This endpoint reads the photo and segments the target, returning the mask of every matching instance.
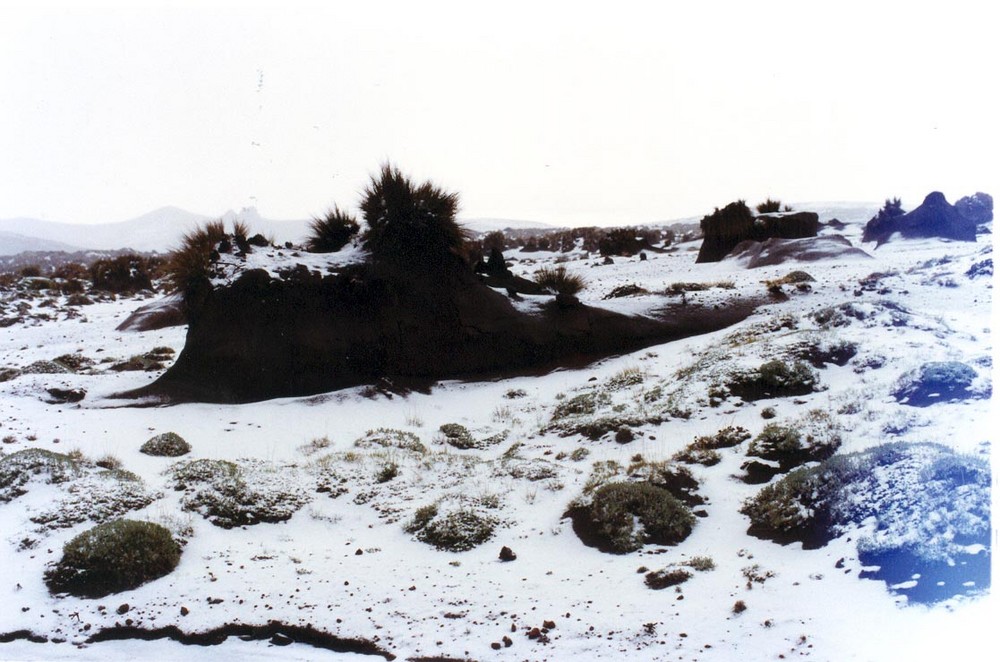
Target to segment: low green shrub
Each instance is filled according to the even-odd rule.
[[[801,361],[797,361],[790,365],[782,360],[773,360],[760,365],[756,370],[740,371],[730,375],[725,386],[729,393],[746,401],[753,401],[761,399],[806,395],[819,389],[818,376],[812,368]]]
[[[191,452],[191,445],[179,435],[173,432],[168,432],[154,436],[143,444],[139,449],[141,453],[153,456],[166,457],[178,457]]]
[[[625,553],[637,550],[646,544],[677,544],[688,536],[694,526],[694,517],[686,506],[666,490],[644,482],[615,482],[603,486],[595,492],[589,510],[589,515],[597,535],[602,538],[613,553]]]
[[[95,598],[135,588],[145,583],[167,575],[175,569],[179,562],[181,554],[180,547],[166,528],[149,522],[122,519],[98,525],[74,537],[64,546],[62,558],[45,573],[44,580],[51,593],[66,593],[80,597]]]
[[[498,523],[496,519],[467,508],[461,508],[440,517],[436,506],[422,508],[417,511],[412,522],[407,526],[407,531],[416,534],[417,539],[440,550],[456,552],[469,550],[485,542],[491,538]]]
[[[810,461],[822,461],[832,456],[841,445],[841,428],[838,422],[823,410],[813,410],[786,425],[769,422],[748,447],[747,454],[778,462],[783,471]]]
[[[81,468],[78,461],[66,455],[36,448],[28,448],[0,458],[0,503],[9,501],[26,493],[25,485],[35,477],[40,477],[47,483],[63,483],[81,474]]]
[[[456,448],[463,449],[469,449],[476,448],[477,444],[471,433],[465,426],[455,423],[450,423],[440,426],[439,431],[444,437],[446,443]]]

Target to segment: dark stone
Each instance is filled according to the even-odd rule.
[[[293,639],[281,633],[274,633],[270,639],[270,644],[278,646],[287,646],[293,643],[295,641]]]
[[[209,290],[201,303],[190,311],[186,345],[173,365],[155,382],[121,397],[151,396],[170,401],[247,402],[279,397],[302,396],[388,380],[395,385],[425,388],[438,379],[492,375],[584,362],[726,327],[745,318],[763,301],[734,299],[721,311],[695,306],[665,308],[655,317],[629,316],[571,301],[558,302],[533,315],[518,311],[504,294],[493,290],[467,267],[411,272],[374,263],[349,266],[338,273],[292,281],[271,278],[264,270],[249,270],[229,286]]]
[[[517,556],[512,550],[512,549],[506,546],[503,546],[499,554],[499,560],[504,562],[508,562],[516,560]]]
[[[261,234],[258,233],[249,238],[247,241],[250,245],[258,247],[268,247],[270,244],[266,238]]]
[[[720,261],[742,242],[750,240],[760,242],[770,239],[798,239],[817,236],[819,228],[818,214],[811,212],[764,214],[755,217],[745,204],[741,201],[730,204],[701,220],[701,227],[704,237],[696,262],[700,263]]]
[[[501,643],[497,642],[492,642],[490,645],[493,650],[500,650],[503,646]]]
[[[955,207],[959,214],[977,225],[988,223],[993,220],[993,200],[991,196],[982,192],[978,192],[973,195],[964,197],[960,199],[955,203]]]
[[[618,429],[615,435],[615,441],[620,444],[624,444],[632,442],[635,438],[633,431],[627,427],[623,427]]]
[[[128,603],[123,603],[117,608],[116,613],[119,615],[123,615],[129,611],[130,607]]]
[[[137,309],[115,328],[119,331],[147,331],[182,325],[188,323],[183,302],[179,296],[173,295],[158,301],[144,305]]]
[[[861,249],[854,247],[847,239],[840,235],[827,235],[800,239],[769,239],[765,241],[750,240],[744,241],[735,246],[725,258],[744,262],[747,268],[753,268],[780,265],[790,261],[799,262],[813,262],[824,259],[840,259],[852,257],[871,259],[870,255]]]
[[[506,635],[502,637],[502,642],[504,647],[510,647],[514,644],[513,643],[512,639],[508,636],[506,636]]]
[[[893,234],[899,233],[903,238],[940,238],[976,242],[977,222],[963,215],[956,206],[949,204],[941,192],[933,192],[928,194],[922,204],[910,212],[900,215],[888,215],[881,213],[867,223],[863,237],[864,242],[876,241],[878,247],[889,241]],[[977,203],[968,202],[962,206],[972,217],[981,217],[984,213],[979,205],[986,202]],[[990,207],[989,215],[992,216],[992,200],[989,199]]]
[[[87,393],[85,389],[72,389],[50,388],[47,391],[50,397],[47,401],[51,404],[58,404],[75,403],[84,399]]]
[[[751,460],[741,464],[741,469],[747,473],[742,480],[748,484],[761,484],[769,482],[773,477],[782,472],[779,467],[756,460]]]

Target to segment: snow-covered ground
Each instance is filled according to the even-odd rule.
[[[87,643],[96,632],[119,625],[200,633],[231,624],[308,626],[345,639],[366,640],[399,659],[434,657],[465,659],[833,660],[976,659],[999,649],[989,589],[931,604],[912,604],[881,581],[860,578],[856,530],[814,550],[750,537],[740,505],[763,488],[739,480],[748,442],[724,450],[714,466],[690,465],[706,503],[690,537],[677,546],[650,545],[626,555],[607,554],[582,544],[564,514],[601,461],[666,460],[696,439],[733,424],[760,433],[763,408],[774,407],[777,422],[789,422],[816,408],[834,415],[843,427],[841,453],[861,450],[889,441],[934,442],[966,454],[988,457],[995,427],[991,399],[980,398],[916,408],[895,402],[891,390],[902,375],[928,361],[959,361],[976,367],[980,386],[987,385],[992,365],[992,277],[967,277],[969,267],[993,257],[989,234],[972,243],[927,240],[895,241],[878,248],[860,244],[862,224],[874,210],[838,211],[846,236],[872,259],[827,260],[747,270],[737,263],[695,264],[698,242],[607,265],[597,255],[510,252],[506,255],[520,276],[557,261],[589,282],[580,299],[628,313],[679,300],[658,294],[603,300],[617,286],[634,283],[655,294],[680,281],[727,285],[687,293],[688,304],[720,304],[735,293],[764,294],[765,282],[802,269],[815,278],[808,292],[784,285],[788,299],[765,307],[732,328],[615,357],[582,368],[482,382],[441,382],[430,392],[388,397],[357,388],[316,396],[228,406],[200,404],[134,409],[108,395],[146,384],[162,372],[109,371],[106,367],[161,346],[182,350],[185,328],[139,333],[114,330],[141,302],[127,297],[80,307],[78,317],[30,300],[29,321],[0,329],[0,368],[22,368],[70,353],[95,360],[91,370],[59,374],[29,372],[0,383],[0,418],[5,456],[27,448],[79,453],[93,461],[111,455],[142,479],[153,501],[127,517],[163,523],[186,541],[175,572],[135,589],[97,599],[49,595],[42,576],[70,538],[93,525],[88,520],[57,529],[31,520],[60,507],[86,508],[84,488],[33,481],[24,494],[0,506],[0,635],[22,633],[0,647],[0,659],[344,659],[355,657],[296,642],[228,640],[214,647],[185,646],[170,640]],[[233,460],[266,490],[303,503],[287,521],[222,528],[189,510],[168,469],[180,459]],[[711,382],[724,372],[782,356],[801,342],[855,342],[859,352],[848,364],[818,369],[822,390],[793,398],[708,403]],[[555,407],[582,393],[605,393],[608,415],[640,416],[656,388],[691,416],[635,425],[631,443],[562,433],[552,422]],[[464,552],[438,551],[404,529],[418,508],[435,503],[486,508],[499,524],[489,541]],[[641,568],[655,570],[707,555],[715,564],[675,589],[647,589]],[[354,445],[380,427],[413,433],[429,451],[423,454]],[[146,439],[173,431],[192,444],[192,454],[176,460],[138,452]],[[871,316],[847,325],[823,327],[812,314],[845,303],[867,306]],[[450,422],[466,426],[485,447],[462,450],[444,444],[439,427]],[[79,404],[48,404],[47,388],[87,389]],[[316,491],[317,477],[334,475],[346,491]],[[389,463],[399,472],[384,483],[374,478]],[[766,581],[748,582],[744,570],[755,565]],[[885,274],[873,287],[861,287],[860,281],[874,272]],[[511,547],[517,560],[499,561],[501,546]],[[882,319],[903,309],[905,324]],[[545,637],[527,636],[547,623]],[[26,633],[49,640],[32,644]]]

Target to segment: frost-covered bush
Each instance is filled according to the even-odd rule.
[[[135,588],[147,582],[167,575],[176,568],[182,552],[167,528],[148,522],[129,520],[117,520],[96,526],[71,539],[64,547],[62,558],[45,573],[45,582],[51,592],[94,598]]]
[[[812,468],[795,470],[744,503],[740,511],[751,519],[752,530],[761,535],[800,540],[822,544],[846,531],[852,526],[865,524],[868,532],[859,545],[868,550],[906,549],[912,555],[925,561],[953,563],[972,544],[989,545],[991,476],[987,461],[977,457],[957,454],[943,446],[932,444],[907,444],[898,442],[873,448],[863,452],[833,457]]]
[[[812,410],[805,415],[787,424],[770,423],[752,440],[746,454],[778,462],[784,471],[807,462],[825,460],[834,454],[841,444],[841,426],[828,414],[822,410]]]
[[[762,399],[805,395],[817,391],[820,384],[816,372],[808,365],[798,360],[792,364],[779,360],[773,360],[760,365],[757,369],[746,371],[738,371],[730,375],[725,386],[731,394],[740,397],[744,400],[751,401]]]
[[[25,487],[32,479],[37,477],[47,483],[61,483],[71,480],[80,474],[81,470],[80,464],[69,456],[42,449],[32,448],[22,450],[0,458],[0,502],[6,502],[26,493]]]
[[[615,482],[603,486],[594,493],[588,512],[594,534],[604,542],[610,552],[625,553],[637,550],[646,544],[677,544],[690,534],[694,524],[694,517],[686,506],[666,490],[644,482]]]
[[[498,523],[496,518],[467,507],[460,508],[442,515],[435,504],[417,510],[412,521],[406,527],[407,532],[416,534],[418,540],[441,550],[457,552],[469,550],[490,539]]]
[[[691,572],[680,568],[666,568],[661,570],[648,572],[645,577],[644,581],[646,586],[654,590],[661,590],[672,586],[676,586],[685,582],[693,576]]]
[[[902,376],[896,386],[892,394],[897,401],[912,406],[924,407],[940,402],[966,399],[974,396],[973,385],[978,373],[971,367],[961,362],[949,361],[947,362],[928,362]]]
[[[281,467],[260,461],[244,460],[238,464],[223,460],[200,459],[174,465],[167,471],[174,482],[174,488],[185,492],[181,502],[186,510],[198,512],[216,526],[225,528],[269,522],[286,521],[311,498],[307,495],[299,478],[298,471],[291,467]]]
[[[145,508],[163,495],[158,492],[150,490],[138,476],[128,471],[114,469],[108,470],[83,472],[75,479],[65,484],[65,494],[31,517],[32,522],[41,526],[40,531],[70,527],[86,521],[101,523],[124,516],[128,512]]]
[[[191,447],[189,443],[177,434],[173,432],[167,432],[153,437],[144,443],[140,448],[140,452],[151,456],[172,457],[176,457],[184,455],[191,451]]]

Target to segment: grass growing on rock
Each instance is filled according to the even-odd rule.
[[[180,547],[166,528],[149,522],[129,520],[118,520],[98,525],[76,536],[65,545],[61,559],[45,573],[45,582],[52,593],[66,593],[77,596],[95,598],[135,588],[145,583],[162,577],[173,571],[179,562],[181,553]]]

